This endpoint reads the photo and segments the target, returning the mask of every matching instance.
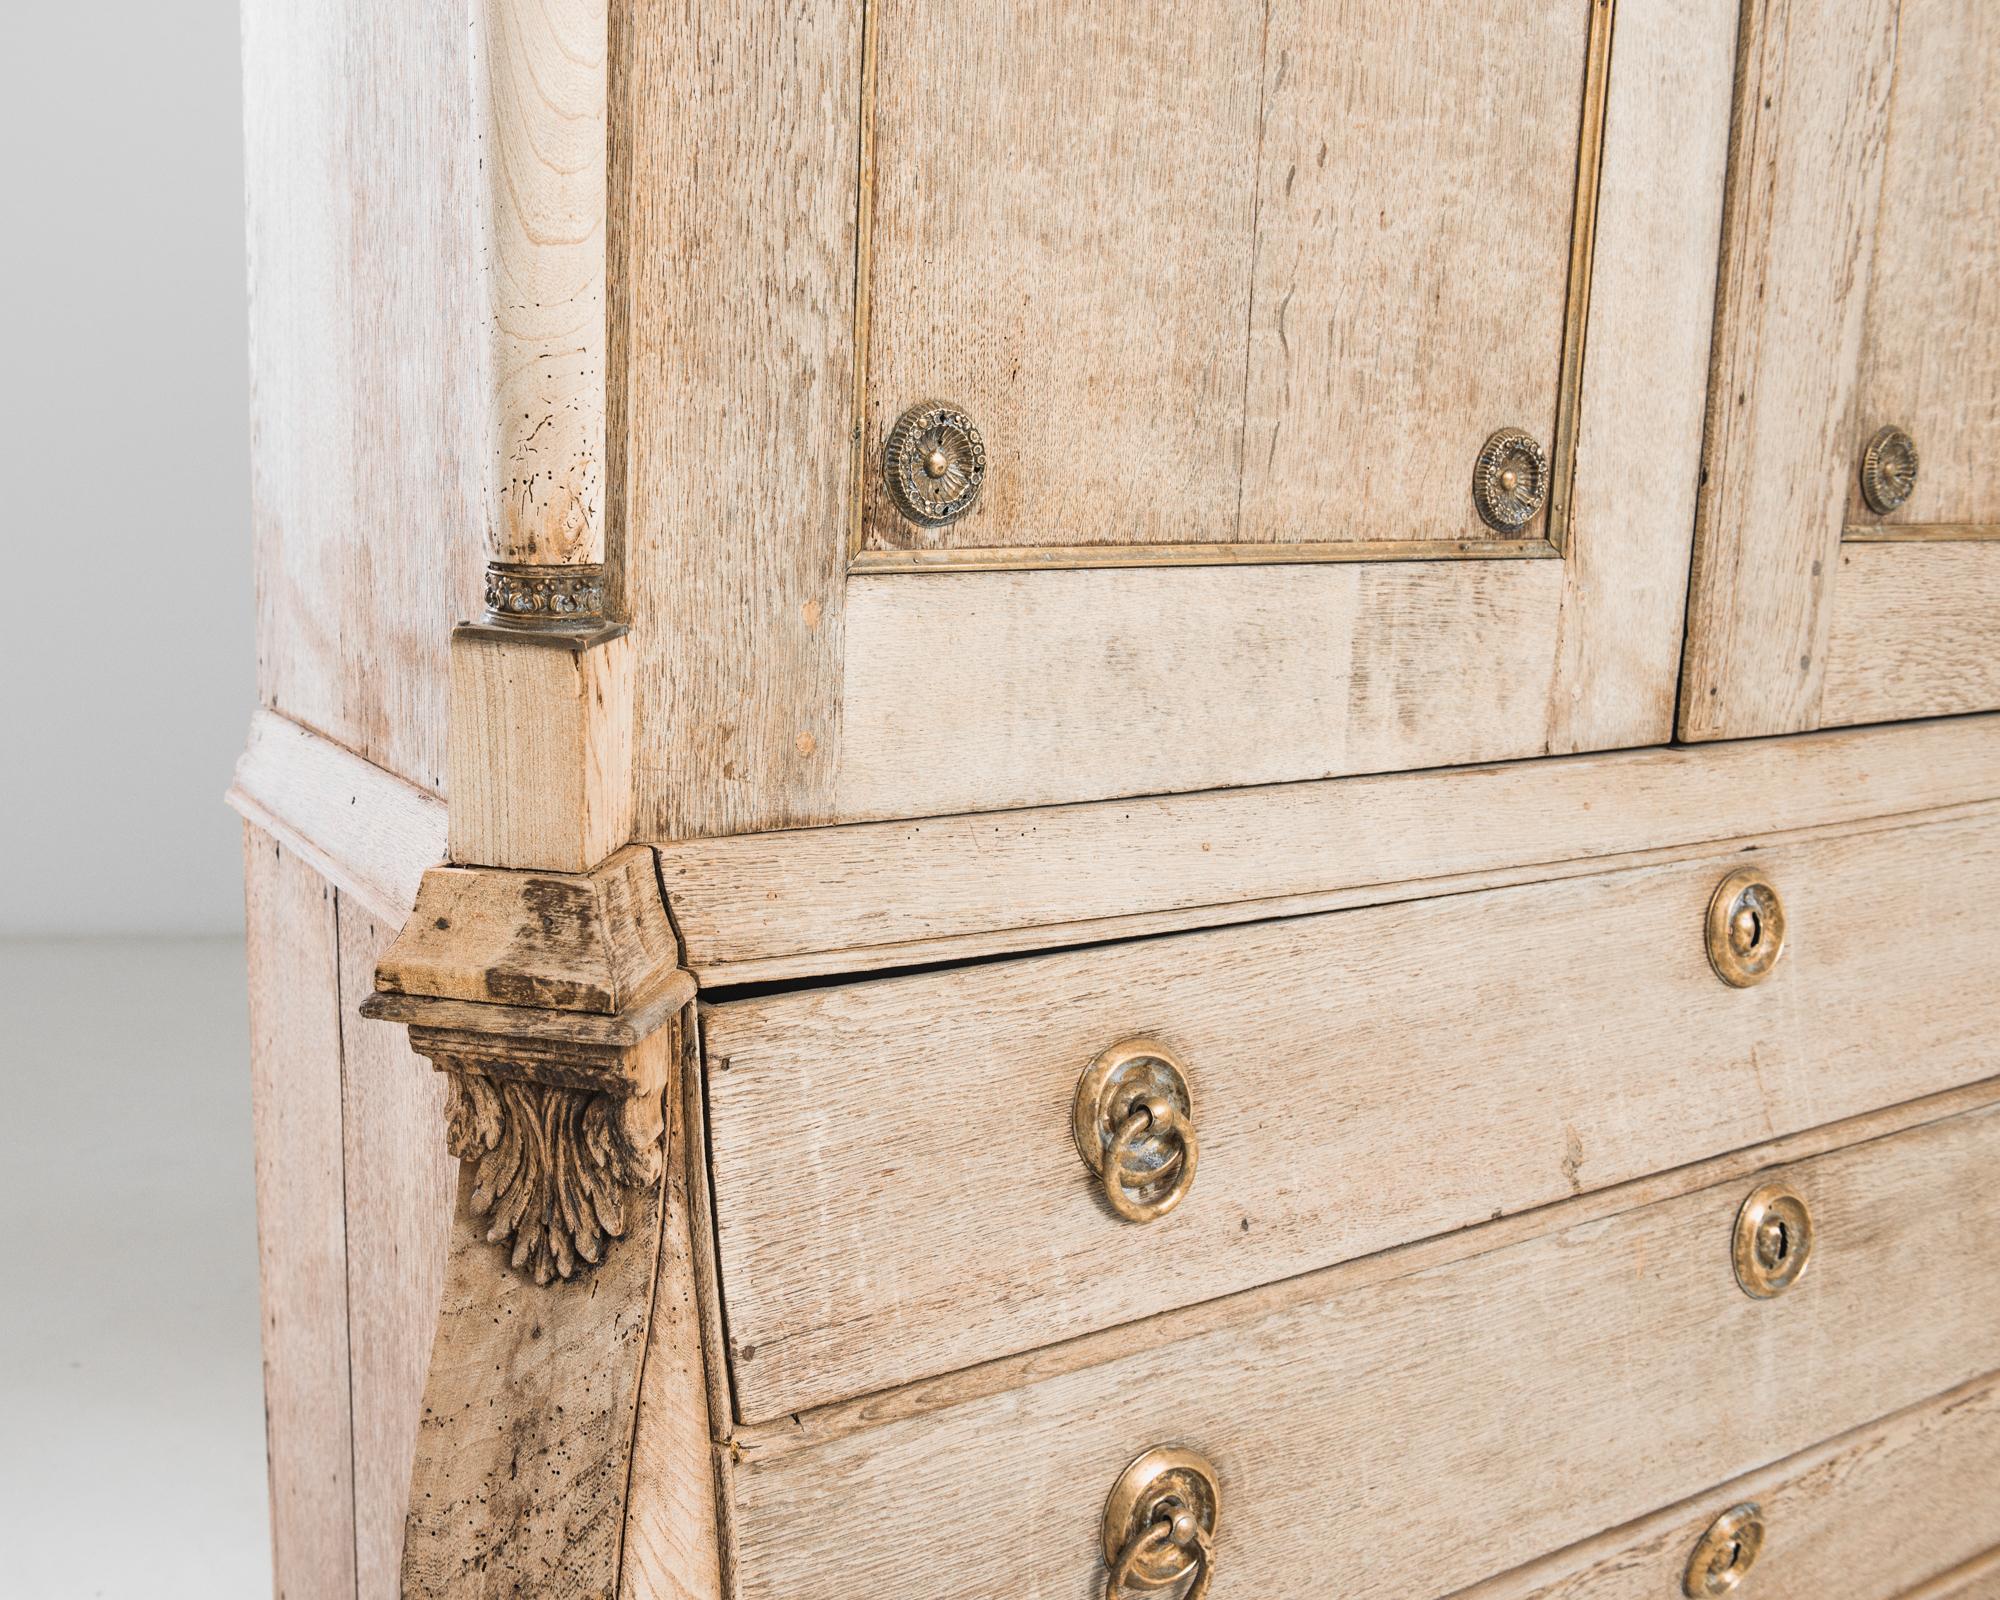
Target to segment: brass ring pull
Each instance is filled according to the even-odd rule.
[[[1178,1545],[1192,1556],[1191,1569],[1195,1577],[1180,1600],[1205,1600],[1213,1578],[1213,1551],[1211,1537],[1185,1513],[1175,1519],[1160,1519],[1127,1543],[1111,1573],[1106,1590],[1107,1600],[1119,1600],[1143,1563],[1153,1563]],[[1142,1589],[1154,1586],[1142,1583]]]
[[[1151,1039],[1133,1037],[1100,1054],[1081,1077],[1073,1104],[1073,1135],[1081,1157],[1101,1181],[1105,1198],[1115,1213],[1131,1222],[1148,1222],[1168,1214],[1185,1198],[1194,1180],[1199,1158],[1199,1141],[1194,1126],[1191,1093],[1181,1064],[1165,1046]]]
[[[1214,1542],[1220,1509],[1220,1491],[1215,1469],[1201,1454],[1183,1447],[1156,1445],[1131,1462],[1117,1480],[1106,1502],[1102,1528],[1102,1547],[1108,1570],[1105,1600],[1121,1600],[1130,1592],[1156,1592],[1184,1585],[1178,1600],[1205,1600],[1215,1565]]]

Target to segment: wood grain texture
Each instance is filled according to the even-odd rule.
[[[705,13],[645,14],[635,28],[630,396],[634,427],[627,571],[641,647],[638,836],[667,840],[762,828],[1169,792],[1658,741],[1669,731],[1689,481],[1658,460],[1695,437],[1706,358],[1700,333],[1661,338],[1661,306],[1705,307],[1718,216],[1721,142],[1702,114],[1727,102],[1729,6],[1711,0],[1639,12],[1614,53],[1599,239],[1611,266],[1589,309],[1589,337],[1612,353],[1579,439],[1579,494],[1592,510],[1577,561],[1374,563],[1349,571],[1252,568],[842,576],[830,531],[851,523],[852,357],[839,319],[852,291],[855,163],[838,119],[861,95],[853,16],[815,8],[780,31],[738,18],[711,43]],[[868,327],[892,339],[894,250],[872,279]],[[720,195],[781,193],[775,213],[717,217]],[[1090,48],[1112,48],[1098,8],[1061,19]],[[786,50],[765,63],[745,41],[782,31]],[[1588,6],[1571,18],[1578,80]],[[1560,285],[1567,247],[1558,228],[1549,280]],[[726,106],[694,136],[689,107]]]
[[[1230,538],[1237,518],[1259,118],[1260,20],[1255,7],[1177,0],[1153,6],[1042,0],[997,9],[969,0],[886,0],[876,10],[867,387],[866,544],[886,549],[1173,541]],[[880,446],[904,408],[933,397],[968,406],[986,441],[992,468],[974,513],[949,528],[922,530],[902,519],[881,487]]]
[[[1792,1295],[1762,1303],[1743,1295],[1729,1271],[1726,1241],[1747,1185],[1731,1182],[1428,1271],[1420,1270],[938,1412],[766,1454],[736,1442],[732,1475],[738,1596],[798,1599],[860,1591],[891,1600],[934,1594],[938,1572],[977,1572],[984,1591],[1080,1600],[1102,1589],[1097,1529],[1105,1488],[1138,1450],[1168,1433],[1214,1459],[1232,1510],[1219,1553],[1218,1597],[1281,1592],[1299,1571],[1335,1571],[1353,1593],[1440,1594],[1485,1575],[1498,1548],[1527,1555],[1558,1549],[1578,1528],[1616,1525],[2000,1366],[2000,1274],[1937,1272],[1938,1259],[1991,1260],[2000,1181],[2000,1113],[1989,1109],[1806,1162],[1784,1173],[1813,1205],[1820,1241],[1812,1270]],[[854,1530],[829,1561],[828,1529]],[[1422,1539],[1382,1538],[1381,1529],[1413,1527]]]
[[[1675,0],[1619,7],[1615,19],[1571,493],[1560,634],[1545,749],[1557,753],[1666,741],[1670,737],[1684,619],[1720,235],[1738,4],[1733,0]]]
[[[632,52],[623,104],[629,123],[623,292],[630,328],[623,401],[630,425],[626,540],[618,554],[639,651],[638,807],[647,833],[675,837],[826,820],[840,731],[844,545],[851,518],[855,237],[861,8],[848,0],[634,1],[627,24]]]
[[[237,762],[227,799],[235,810],[384,925],[399,925],[413,904],[424,872],[444,860],[446,833],[445,805],[433,796],[305,728],[262,709],[252,715],[245,751]]]
[[[451,635],[452,708],[449,849],[454,862],[577,873],[589,871],[631,838],[634,668],[633,641],[627,633],[603,636],[569,649],[564,641],[508,639],[492,629],[461,627]]]
[[[442,1288],[457,1180],[456,1164],[446,1150],[444,1081],[408,1049],[402,1029],[359,1017],[356,1008],[372,987],[375,962],[394,936],[343,894],[339,899],[339,1001],[342,1019],[344,1168],[353,1423],[356,1567],[360,1600],[390,1600],[399,1595],[404,1532],[418,1424]]]
[[[609,36],[607,0],[478,0],[473,86],[480,122],[481,263],[485,282],[485,374],[491,386],[492,556],[501,561],[557,565],[600,562],[605,549],[606,284]]]
[[[587,876],[441,866],[426,874],[410,918],[377,966],[372,987],[384,993],[457,999],[487,1005],[617,1016],[645,998],[676,965],[677,945],[660,892],[650,850],[629,846]]]
[[[1762,1509],[1768,1533],[1749,1579],[1759,1600],[1901,1600],[1913,1579],[1928,1579],[1984,1555],[2000,1528],[2000,1381],[1986,1376],[1782,1462],[1567,1550],[1527,1569],[1464,1590],[1455,1600],[1654,1600],[1679,1594],[1690,1553],[1713,1519],[1736,1504],[1753,1503]]]
[[[1891,82],[1895,70],[1898,0],[1871,0],[1832,9],[1798,0],[1752,0],[1744,14],[1715,331],[1704,483],[1699,499],[1679,724],[1681,738],[1696,740],[1789,732],[1815,725],[1829,626],[1827,604],[1848,494],[1850,422],[1875,243]]]
[[[1902,1600],[2000,1600],[2000,1547],[1965,1563],[1960,1567],[1908,1592]]]
[[[1819,718],[1826,724],[1858,723],[1989,709],[2000,705],[2000,544],[1982,541],[1910,544],[1845,544],[1841,547]]]
[[[445,786],[446,628],[477,607],[489,456],[478,238],[479,149],[472,118],[470,31],[461,11],[420,5],[386,13],[362,0],[250,0],[243,6],[255,537],[260,681],[263,703],[426,790]]]
[[[487,1219],[476,1211],[472,1163],[461,1174],[440,1312],[425,1391],[406,1531],[402,1583],[405,1596],[496,1597],[528,1594],[583,1600],[616,1593],[628,1502],[633,1434],[661,1243],[662,1185],[625,1191],[625,1233],[586,1278],[539,1285],[488,1239]],[[672,1104],[677,1030],[668,1028],[641,1049],[661,1052],[645,1070],[665,1072]]]
[[[1520,426],[1552,446],[1583,92],[1588,0],[1513,0],[1472,10],[1441,0],[1420,0],[1389,33],[1366,0],[1277,0],[1265,9],[1255,247],[1244,402],[1240,538],[1448,538],[1486,535],[1468,489],[1473,462],[1488,435],[1501,426]],[[1508,71],[1491,71],[1492,40],[1507,39]]]
[[[1710,972],[1700,933],[1710,893],[1742,852],[1603,876],[724,1004],[705,1016],[718,1247],[739,1416],[756,1422],[1186,1305],[1993,1075],[2000,1016],[1991,952],[2000,934],[2000,807],[1959,820],[1756,852],[1784,894],[1792,939],[1779,975],[1753,992],[1730,990]],[[1202,1158],[1193,1191],[1172,1215],[1138,1229],[1112,1215],[1071,1143],[1069,1106],[1079,1075],[1099,1051],[1138,1034],[1163,1039],[1187,1064]],[[963,1164],[968,1117],[980,1128],[977,1178]]]
[[[670,1099],[669,1148],[660,1260],[638,1402],[618,1600],[720,1600],[722,1585],[715,1470],[711,1452],[710,1355],[720,1347],[705,1331],[713,1291],[701,1285],[697,1238],[710,1228],[705,1174],[707,1155],[700,1120],[700,1073],[692,1027],[684,1033],[680,1093]]]
[[[2000,11],[1981,0],[1902,0],[1875,255],[1848,449],[1853,462],[1878,427],[1903,426],[1917,441],[1922,466],[1911,498],[1882,522],[1892,526],[2000,524],[2000,237],[2000,62]],[[1850,470],[1851,508],[1860,521],[1875,522],[1858,495],[1858,476]]]
[[[660,869],[690,965],[706,984],[813,975],[1216,923],[1443,892],[1452,878],[1518,870],[1544,877],[1612,857],[1960,805],[2000,797],[2000,718],[1986,717],[1685,750],[1656,750],[977,816],[852,826],[661,846]]]
[[[1345,566],[983,573],[855,578],[849,582],[842,761],[833,806],[844,821],[1033,805],[1542,754],[1563,582],[1558,562],[1364,564]]]
[[[247,826],[244,831],[253,1100],[267,1440],[276,1594],[286,1600],[352,1600],[356,1595],[354,1432],[351,1404],[347,1244],[344,1195],[339,949],[334,890],[270,838]]]

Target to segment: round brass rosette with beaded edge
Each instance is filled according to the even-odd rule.
[[[1498,430],[1485,441],[1476,460],[1472,484],[1474,501],[1483,522],[1503,534],[1519,532],[1541,512],[1547,497],[1549,470],[1546,453],[1539,442],[1523,430],[1509,427]]]
[[[978,497],[987,468],[984,442],[968,414],[953,403],[931,400],[912,407],[902,414],[888,436],[883,461],[885,487],[901,515],[924,528],[944,526],[966,515]]]
[[[1887,515],[1902,506],[1915,490],[1919,467],[1919,459],[1914,441],[1908,432],[1897,426],[1886,426],[1877,431],[1864,446],[1860,469],[1860,481],[1864,500],[1876,515]]]

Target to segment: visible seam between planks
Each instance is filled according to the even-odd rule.
[[[661,1259],[667,1235],[673,1175],[673,1151],[668,1148],[659,1187],[656,1228],[652,1245],[652,1265],[647,1304],[647,1314],[634,1381],[631,1414],[625,1436],[626,1459],[619,1503],[618,1533],[612,1572],[612,1592],[605,1600],[621,1600],[628,1593],[625,1578],[626,1549],[632,1509],[632,1484],[636,1468],[636,1442],[645,1409],[645,1376],[651,1363],[653,1336],[658,1321],[660,1284],[662,1280]],[[679,1084],[675,1082],[672,1106],[668,1109],[667,1136],[670,1145],[674,1123],[681,1120]],[[680,1056],[678,1039],[674,1040],[676,1057]],[[683,1024],[677,1017],[672,1025],[677,1029]]]
[[[350,1543],[353,1553],[354,1594],[361,1600],[359,1585],[362,1565],[359,1475],[354,1369],[355,1344],[353,1262],[349,1236],[347,1123],[349,1082],[345,1029],[347,998],[342,979],[341,892],[322,880],[330,911],[339,1111],[338,1121],[343,1303],[348,1408],[347,1421],[350,1464],[349,1501]]]
[[[698,967],[684,965],[710,1006],[788,993],[982,966],[1273,924],[1672,866],[1815,843],[1978,819],[2000,812],[2000,799],[1974,801],[1816,824],[1771,833],[1728,836],[1593,857],[1563,857],[1428,879],[1404,879],[1347,890],[1317,891],[979,931],[877,945],[818,949]],[[749,970],[901,950],[913,951],[913,959],[790,977],[727,979],[730,968]],[[1015,934],[1060,933],[1063,929],[1092,930],[1073,938],[1021,943],[1003,949],[923,958],[918,952]],[[1224,913],[1213,920],[1185,926],[1156,926],[1160,918],[1198,917],[1207,912]],[[1254,914],[1226,915],[1240,909]]]
[[[1257,137],[1251,177],[1250,261],[1247,291],[1242,391],[1239,409],[1239,439],[1236,464],[1238,482],[1233,536],[1241,542],[1249,444],[1249,402],[1254,361],[1255,305],[1258,275],[1261,262],[1262,182],[1265,137],[1269,110],[1268,50],[1271,0],[1264,0],[1261,19],[1258,80]]]

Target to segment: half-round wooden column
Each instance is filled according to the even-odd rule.
[[[608,0],[482,0],[474,84],[481,121],[487,338],[492,403],[491,561],[501,568],[590,568],[604,560]]]
[[[485,614],[454,632],[448,775],[451,858],[465,864],[585,873],[628,841],[631,826],[632,654],[622,628],[608,620],[605,586],[609,0],[478,0],[474,90],[480,122],[487,382],[491,435]]]

